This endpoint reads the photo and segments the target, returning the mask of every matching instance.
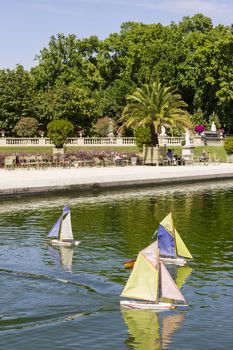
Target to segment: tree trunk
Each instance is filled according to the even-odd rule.
[[[155,130],[154,124],[152,124],[154,123],[150,124],[150,130],[151,138],[151,142],[152,146],[156,146],[159,145],[158,135]]]

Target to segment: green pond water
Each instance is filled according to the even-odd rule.
[[[29,349],[88,349],[141,349],[145,350],[164,349],[231,349],[233,345],[232,327],[233,323],[233,225],[232,217],[233,187],[232,182],[218,182],[167,188],[167,187],[139,189],[98,193],[70,194],[66,196],[58,196],[4,200],[0,204],[0,349],[8,350]],[[150,244],[152,236],[161,220],[171,211],[177,229],[194,257],[188,268],[170,269],[174,279],[179,272],[189,275],[181,290],[190,305],[188,308],[157,313],[145,311],[122,310],[119,305],[121,292],[131,271],[123,269],[123,261],[136,257],[138,251]],[[74,237],[81,240],[81,245],[74,250],[64,251],[55,249],[49,245],[46,236],[60,214],[65,203],[71,208]]]

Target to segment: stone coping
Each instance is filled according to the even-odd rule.
[[[151,166],[136,166],[91,168],[74,168],[35,170],[18,169],[10,170],[0,169],[0,197],[18,196],[40,194],[49,194],[57,192],[64,193],[71,191],[91,191],[97,189],[123,188],[139,186],[178,184],[193,182],[213,181],[229,179],[233,178],[233,164],[221,164],[214,166],[215,165],[175,166],[165,166],[161,167]]]

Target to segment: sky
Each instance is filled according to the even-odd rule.
[[[201,13],[211,18],[214,25],[220,24],[229,25],[233,22],[233,0],[0,0],[0,69],[14,69],[17,64],[21,64],[25,69],[29,69],[37,64],[35,58],[45,46],[47,48],[51,36],[59,33],[70,34],[74,34],[79,38],[86,38],[92,35],[97,35],[101,40],[107,37],[112,33],[119,33],[121,24],[128,21],[141,22],[145,24],[158,23],[166,25],[173,21],[177,23],[185,16],[192,16],[197,13]]]

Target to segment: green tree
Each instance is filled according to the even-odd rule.
[[[40,91],[37,96],[35,104],[36,104],[36,114],[41,124],[45,127],[47,123],[53,120],[64,118],[72,122],[75,127],[85,129],[88,133],[88,131],[94,124],[97,118],[96,100],[92,96],[90,91],[86,88],[79,87],[75,84],[71,84],[67,86],[64,82],[59,82],[53,87],[44,92]]]
[[[72,135],[74,131],[74,127],[72,123],[66,120],[62,119],[58,120],[55,120],[50,122],[47,126],[48,136],[52,141],[56,148],[62,148],[67,142],[67,138]]]
[[[14,134],[14,127],[21,117],[25,117],[29,115],[34,117],[34,103],[33,82],[32,78],[29,72],[25,71],[22,66],[18,65],[15,69],[0,70],[0,119],[1,125],[5,130],[8,134]]]
[[[134,135],[136,144],[139,150],[142,151],[143,149],[143,145],[145,145],[149,146],[151,143],[151,139],[150,130],[147,126],[146,128],[139,127],[134,130]]]
[[[187,106],[185,102],[180,98],[182,97],[169,87],[163,85],[158,81],[151,84],[146,84],[141,87],[143,88],[137,88],[134,93],[127,97],[127,104],[123,112],[123,115],[121,119],[124,127],[150,127],[151,141],[153,146],[158,145],[158,134],[162,126],[167,127],[182,127],[191,128],[192,125],[188,113],[185,109]]]

